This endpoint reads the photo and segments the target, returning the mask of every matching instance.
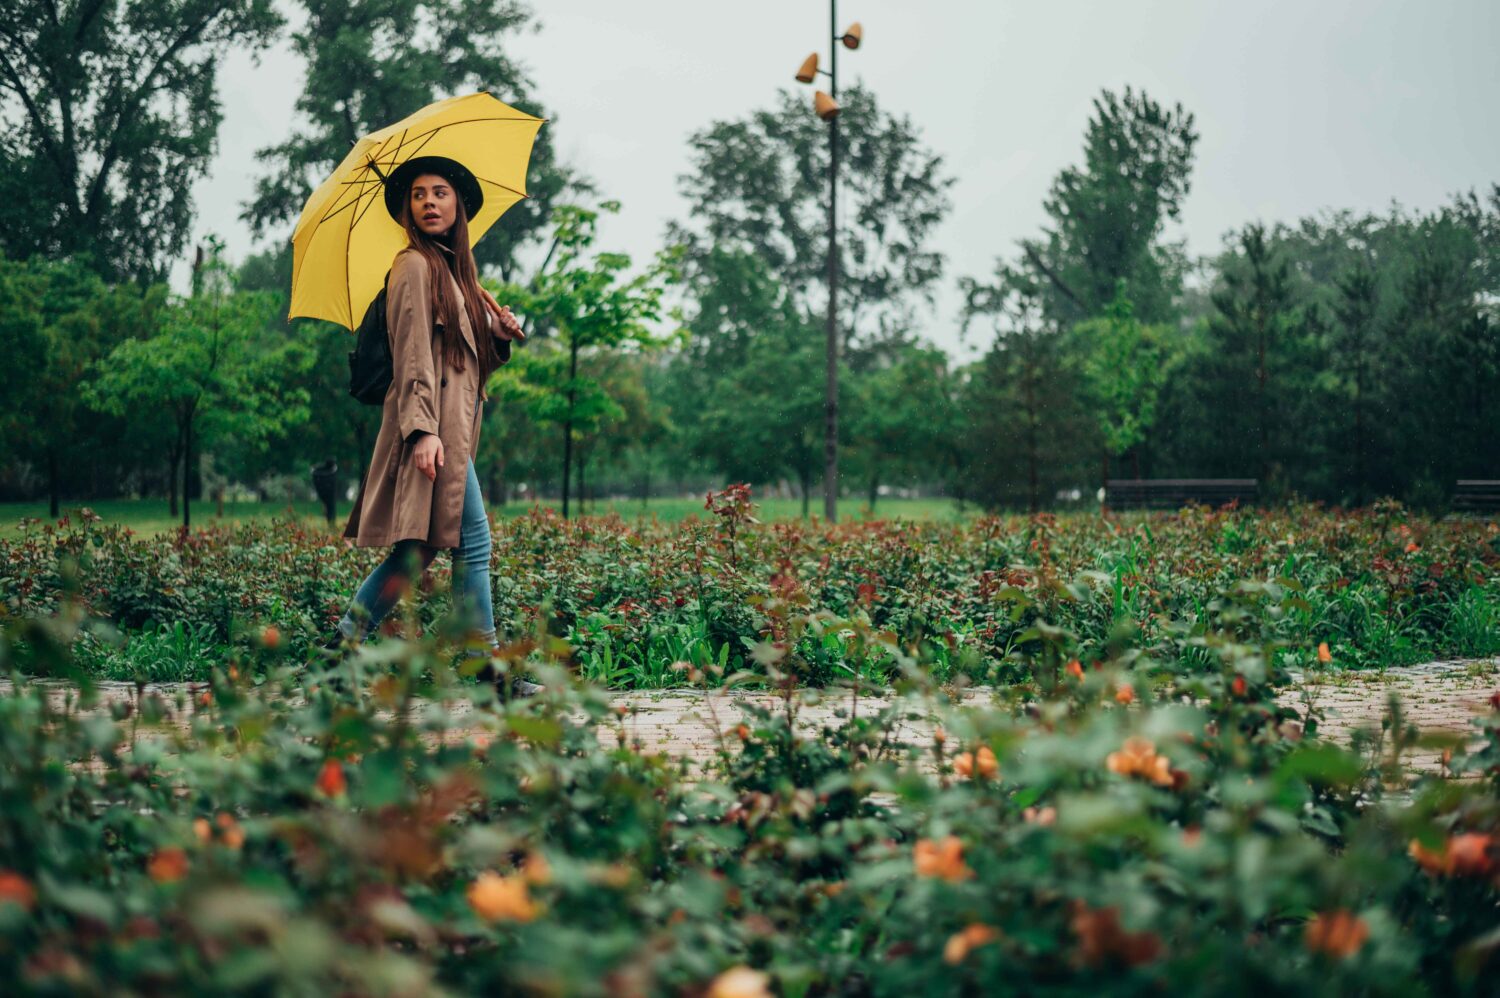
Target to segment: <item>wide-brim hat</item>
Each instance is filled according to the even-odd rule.
[[[478,214],[483,204],[484,198],[480,183],[464,165],[451,158],[439,156],[419,156],[405,161],[385,178],[384,191],[385,204],[391,217],[399,222],[403,203],[414,180],[423,174],[435,174],[448,180],[463,201],[467,218],[472,219]]]

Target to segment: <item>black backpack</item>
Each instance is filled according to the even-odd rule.
[[[393,361],[388,334],[386,308],[389,270],[381,289],[368,307],[358,328],[355,348],[349,353],[350,379],[350,394],[363,404],[381,405],[393,378]]]

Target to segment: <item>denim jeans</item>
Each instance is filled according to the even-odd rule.
[[[452,549],[454,605],[467,630],[487,648],[497,644],[490,581],[491,533],[473,461],[467,461],[467,480],[461,518],[459,546]],[[345,637],[361,641],[371,633],[399,600],[412,575],[425,569],[438,551],[413,538],[396,542],[385,559],[371,572],[358,589],[353,604],[337,625]],[[470,648],[467,654],[482,655],[484,651]]]

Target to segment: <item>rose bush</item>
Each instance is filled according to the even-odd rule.
[[[674,662],[763,671],[754,648],[777,637],[763,603],[780,598],[840,620],[862,619],[920,654],[939,681],[963,674],[981,682],[1023,680],[1041,641],[1035,623],[1041,619],[1076,633],[1081,663],[1107,658],[1126,644],[1158,655],[1173,647],[1169,628],[1213,619],[1217,594],[1241,579],[1268,585],[1254,623],[1288,642],[1283,653],[1293,665],[1353,668],[1500,653],[1500,524],[1472,519],[1422,520],[1391,501],[1348,513],[1302,504],[1274,510],[1207,510],[1107,519],[1091,516],[982,517],[963,524],[876,522],[757,524],[744,489],[710,496],[705,519],[674,526],[601,517],[566,522],[548,510],[496,523],[493,559],[495,619],[515,636],[543,627],[569,642],[581,674],[613,689],[680,685]],[[29,520],[18,538],[0,541],[0,612],[16,618],[53,613],[70,592],[119,633],[86,638],[77,657],[83,668],[115,678],[203,679],[233,644],[252,641],[268,623],[300,653],[329,631],[380,552],[350,548],[330,534],[280,522],[140,539],[81,510],[53,525]],[[850,647],[847,628],[813,628],[799,638],[804,680],[821,686],[857,674],[887,682],[898,670],[883,646]],[[424,597],[389,629],[414,635],[447,612],[450,575],[445,557],[434,564]]]
[[[506,668],[526,667],[549,683],[542,698],[505,706],[454,674],[442,629],[364,649],[332,678],[302,665],[285,640],[232,645],[203,688],[167,698],[140,686],[133,700],[104,709],[86,686],[67,696],[26,676],[77,672],[70,654],[90,620],[81,603],[63,601],[52,615],[10,620],[0,632],[0,666],[12,680],[0,705],[0,975],[18,991],[40,993],[224,993],[758,995],[1366,993],[1490,994],[1500,943],[1500,697],[1478,718],[1473,740],[1451,744],[1450,773],[1408,773],[1402,754],[1422,738],[1399,718],[1347,749],[1321,740],[1317,716],[1276,702],[1285,681],[1284,584],[1253,581],[1207,591],[1199,620],[1167,621],[1151,650],[1121,641],[1092,656],[1087,634],[1038,618],[1018,664],[1034,681],[997,689],[990,703],[955,702],[933,683],[930,651],[855,614],[834,619],[799,587],[781,585],[759,600],[755,673],[719,675],[717,662],[674,671],[682,683],[773,682],[781,706],[751,707],[700,764],[640,753],[599,687],[569,684],[570,648],[540,639],[511,647]],[[855,683],[808,689],[830,629],[859,654],[882,649],[902,696],[865,704]],[[805,700],[820,696],[849,704],[844,717],[814,730],[798,719]],[[477,700],[461,729],[444,702]],[[913,735],[912,718],[931,717],[933,734]]]

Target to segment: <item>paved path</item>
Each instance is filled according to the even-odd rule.
[[[1307,674],[1278,698],[1304,715],[1309,703],[1325,711],[1323,735],[1346,745],[1355,729],[1368,728],[1378,731],[1392,695],[1399,697],[1408,721],[1427,731],[1472,734],[1471,719],[1488,708],[1489,699],[1500,687],[1500,659],[1432,663],[1381,671]],[[623,724],[627,741],[649,752],[660,751],[701,761],[711,758],[722,741],[732,748],[738,741],[733,731],[745,718],[737,705],[746,701],[779,708],[780,698],[772,693],[674,691],[617,693],[611,696],[615,706],[625,708]],[[802,691],[808,702],[799,707],[799,727],[810,729],[835,720],[836,711],[850,709],[849,695]],[[456,723],[450,735],[455,740],[483,734],[482,720],[466,721],[473,708],[461,700],[449,706]],[[181,693],[189,703],[201,684],[154,684],[145,688],[172,705]],[[931,735],[931,722],[903,720],[894,734],[910,742],[926,741]],[[136,696],[133,683],[106,682],[98,684],[105,701],[130,701]],[[1410,760],[1423,769],[1439,768],[1441,750],[1424,749]],[[983,704],[993,696],[992,689],[975,688],[964,691],[964,703]],[[889,702],[883,698],[861,697],[859,708],[862,714]],[[601,741],[612,745],[618,741],[613,729],[601,727]],[[55,683],[55,695],[61,700],[70,687]],[[0,695],[8,691],[9,683],[0,681]]]

